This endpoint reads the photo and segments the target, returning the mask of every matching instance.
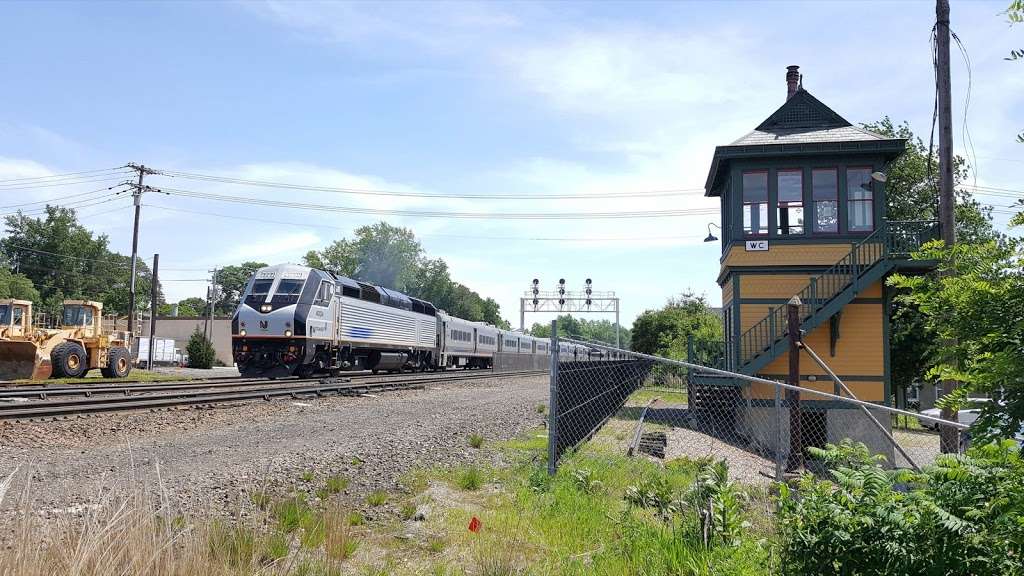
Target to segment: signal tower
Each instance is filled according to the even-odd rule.
[[[582,290],[576,291],[566,290],[566,281],[563,277],[559,281],[556,290],[550,291],[540,291],[540,280],[535,278],[529,290],[525,291],[520,300],[520,330],[525,332],[525,313],[530,312],[547,312],[566,313],[577,312],[600,313],[615,313],[616,347],[620,346],[619,318],[620,314],[620,300],[613,291],[594,292],[591,278],[586,279]]]

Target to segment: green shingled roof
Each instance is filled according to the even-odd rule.
[[[800,155],[823,153],[839,153],[878,152],[894,157],[900,154],[905,148],[905,139],[892,139],[854,126],[801,87],[794,95],[751,132],[728,145],[716,147],[715,154],[705,187],[707,196],[716,196],[720,178],[731,158]]]

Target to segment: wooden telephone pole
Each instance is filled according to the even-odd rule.
[[[936,45],[936,68],[937,108],[939,139],[939,220],[941,237],[948,248],[956,243],[954,183],[950,60],[950,7],[949,0],[936,0],[936,11],[935,37]],[[949,426],[942,426],[940,430],[940,448],[943,453],[956,453],[959,449],[959,434],[957,429]],[[960,384],[954,380],[943,380],[943,395],[954,392]],[[958,412],[949,408],[942,408],[941,417],[946,420],[958,421]]]

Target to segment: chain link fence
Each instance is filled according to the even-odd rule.
[[[754,484],[784,480],[788,474],[803,470],[824,474],[828,456],[821,451],[828,445],[844,445],[860,457],[879,459],[889,467],[918,468],[931,464],[940,452],[940,428],[948,428],[958,435],[964,426],[854,398],[844,382],[833,376],[803,381],[799,387],[759,377],[726,371],[716,366],[714,349],[704,351],[710,366],[640,354],[604,345],[553,337],[552,349],[562,351],[551,359],[549,433],[549,472],[554,474],[560,460],[570,452],[626,455],[663,461],[712,459],[726,461],[732,478]],[[909,426],[895,428],[892,423],[896,417]]]

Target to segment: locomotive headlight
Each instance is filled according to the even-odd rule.
[[[272,305],[270,304],[264,304],[260,306],[260,311],[264,313],[270,312],[272,309]]]
[[[287,337],[291,337],[292,335],[292,331],[290,330],[285,330],[284,332],[284,336]]]
[[[245,329],[241,329],[239,332],[239,335],[243,337],[246,336],[247,333]]]

